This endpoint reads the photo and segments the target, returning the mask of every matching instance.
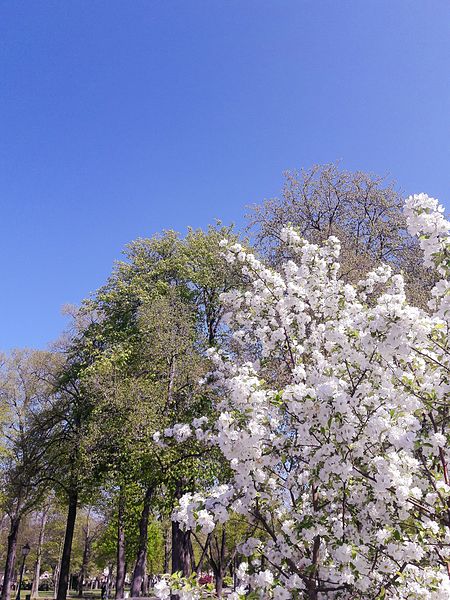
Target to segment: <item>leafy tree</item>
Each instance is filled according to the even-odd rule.
[[[10,586],[14,568],[18,535],[21,522],[40,502],[48,486],[48,474],[51,467],[48,461],[48,453],[51,448],[51,428],[41,427],[40,415],[47,405],[51,392],[48,385],[43,377],[43,373],[54,367],[54,357],[49,353],[25,350],[14,350],[9,356],[3,357],[0,372],[0,399],[5,411],[2,434],[3,444],[3,452],[1,456],[1,485],[5,512],[8,516],[10,525],[2,591],[2,600],[8,600],[10,596]]]
[[[52,387],[51,401],[47,409],[40,414],[39,423],[42,428],[50,428],[52,433],[51,451],[47,457],[52,472],[50,478],[57,496],[67,504],[67,515],[64,541],[59,570],[57,600],[65,600],[69,582],[72,546],[75,529],[77,512],[80,505],[89,503],[99,486],[105,465],[95,453],[95,449],[91,444],[87,432],[94,405],[93,395],[83,378],[84,373],[93,359],[80,342],[81,331],[76,327],[69,339],[64,341],[59,352],[60,364],[58,370],[47,374],[47,381]]]
[[[168,512],[187,485],[191,485],[195,479],[195,453],[184,457],[166,453],[163,458],[152,437],[156,430],[174,424],[181,414],[193,417],[208,401],[204,394],[198,394],[198,380],[204,375],[207,362],[205,352],[208,345],[219,342],[225,333],[220,329],[223,310],[219,294],[237,284],[237,272],[227,264],[220,253],[219,242],[225,236],[236,239],[232,229],[216,225],[206,232],[190,230],[184,240],[171,231],[147,240],[137,240],[126,248],[126,261],[118,263],[108,282],[80,309],[80,320],[86,324],[79,339],[84,355],[89,357],[81,377],[96,400],[88,429],[89,444],[93,449],[92,456],[105,458],[111,484],[117,486],[118,518],[118,591],[122,590],[124,571],[124,546],[123,521],[126,499],[124,491],[131,480],[142,487],[142,512],[140,518],[140,536],[133,578],[132,595],[138,595],[144,580],[151,506],[156,500],[156,489],[163,484]],[[188,558],[191,552],[189,537],[174,524],[172,548],[174,563],[189,572]]]

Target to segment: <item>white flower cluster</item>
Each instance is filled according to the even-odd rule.
[[[407,199],[406,211],[411,232],[420,235],[427,265],[434,265],[443,278],[433,291],[435,313],[429,314],[406,303],[402,277],[383,265],[354,287],[339,279],[339,242],[334,237],[320,247],[301,239],[293,229],[284,229],[281,237],[298,258],[274,272],[239,245],[225,245],[227,261],[240,263],[251,288],[225,294],[229,323],[238,342],[257,350],[254,362],[240,364],[218,352],[213,357],[217,371],[217,385],[222,398],[219,417],[210,426],[194,424],[208,442],[218,447],[234,473],[229,484],[212,489],[210,495],[190,494],[182,498],[174,517],[186,527],[208,533],[234,513],[244,516],[260,533],[242,542],[240,553],[251,558],[251,570],[245,562],[240,569],[241,586],[234,598],[245,597],[249,589],[260,592],[260,598],[338,600],[381,598],[396,600],[446,600],[450,599],[450,486],[448,465],[450,440],[449,403],[450,348],[448,342],[449,225],[436,201],[422,194]],[[381,282],[384,292],[369,303],[365,300]],[[253,566],[256,557],[264,557],[265,568]],[[185,439],[182,427],[170,435]],[[283,377],[270,377],[275,370]]]
[[[405,214],[407,218],[409,232],[419,237],[421,247],[424,252],[426,267],[436,266],[438,271],[442,275],[448,275],[448,262],[445,266],[442,262],[442,253],[448,253],[450,249],[449,236],[450,226],[450,222],[445,219],[444,214],[444,209],[436,199],[432,198],[423,193],[410,196],[405,203]]]
[[[154,592],[159,600],[169,600],[175,596],[180,600],[204,600],[214,598],[214,594],[209,590],[201,587],[197,585],[197,581],[194,577],[188,578],[184,578],[176,574],[171,577],[166,576],[156,583],[154,587]]]
[[[444,218],[444,209],[436,199],[428,197],[425,193],[408,197],[405,206],[405,212],[407,217],[408,229],[412,235],[417,235],[420,241],[420,245],[424,253],[425,267],[435,267],[442,279],[437,282],[432,291],[432,298],[429,303],[430,308],[435,314],[443,319],[448,327],[450,320],[450,284],[449,280],[450,272],[450,222]]]
[[[233,488],[227,485],[221,485],[211,489],[207,498],[203,495],[199,493],[189,493],[184,495],[181,499],[178,508],[174,511],[173,518],[184,526],[185,529],[200,529],[203,533],[208,534],[214,530],[216,523],[225,523],[228,519],[228,515],[227,508],[229,499],[233,493]]]

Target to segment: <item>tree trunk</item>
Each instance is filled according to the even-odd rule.
[[[66,600],[70,573],[70,563],[74,531],[77,511],[78,493],[74,491],[69,494],[69,500],[67,517],[65,535],[58,582],[57,600]]]
[[[142,594],[145,598],[148,594],[148,578],[147,565],[147,561],[145,561],[144,566],[144,573],[142,581]]]
[[[148,525],[149,521],[151,500],[153,495],[154,488],[153,486],[149,486],[146,491],[143,509],[141,515],[139,527],[139,544],[136,562],[133,573],[130,595],[132,597],[137,597],[141,595],[141,591],[144,575],[145,577],[145,568],[147,556],[148,532]]]
[[[1,600],[10,600],[10,587],[15,565],[16,553],[17,540],[20,521],[20,516],[11,517],[10,531],[8,537],[6,560],[4,574],[1,597]]]
[[[181,529],[179,523],[175,521],[172,521],[172,573],[180,572],[184,576],[189,577],[192,571],[190,545],[191,547],[190,538],[190,531],[185,532]],[[180,596],[177,594],[171,594],[171,600],[179,600]]]
[[[175,521],[172,521],[172,573],[181,572],[183,576],[188,577],[192,574],[191,552],[191,546],[190,531],[184,532],[180,527],[179,523]],[[182,479],[177,481],[175,496],[179,500],[185,491],[185,481]]]
[[[181,529],[179,523],[173,520],[172,525],[172,573],[181,572],[183,576],[190,577],[192,569],[190,547],[190,531],[185,532]]]
[[[217,596],[220,600],[222,598],[223,590],[223,573],[220,571],[215,574],[215,588]]]
[[[115,598],[118,600],[124,598],[125,570],[125,532],[124,527],[125,505],[125,499],[122,489],[119,496],[118,509],[117,538],[117,546],[116,583]]]
[[[84,528],[84,545],[82,561],[78,579],[78,596],[81,597],[83,596],[84,587],[84,583],[87,573],[90,559],[91,547],[91,543],[92,541],[90,531],[90,511],[89,509],[86,520],[86,524]]]
[[[49,510],[49,504],[43,508],[40,526],[39,536],[37,550],[36,560],[34,570],[33,580],[31,592],[31,598],[38,598],[40,574],[41,559],[45,533],[45,529]]]

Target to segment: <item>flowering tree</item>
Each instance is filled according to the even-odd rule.
[[[433,290],[429,313],[406,303],[402,276],[393,274],[391,267],[381,265],[353,287],[339,279],[339,241],[332,237],[320,246],[303,241],[293,229],[282,229],[282,240],[299,259],[284,263],[278,272],[273,272],[238,244],[223,243],[228,261],[240,264],[250,284],[247,292],[234,291],[223,295],[229,308],[228,322],[248,358],[247,362],[218,351],[211,353],[221,400],[215,422],[199,419],[191,425],[183,425],[183,444],[189,436],[220,449],[233,474],[229,482],[213,489],[207,494],[186,494],[173,517],[187,529],[200,529],[207,534],[236,512],[255,526],[255,534],[240,545],[240,553],[250,558],[239,567],[240,585],[233,598],[323,599],[399,599],[442,600],[450,598],[450,483],[447,465],[450,439],[449,394],[450,358],[448,336],[450,321],[450,228],[437,201],[423,194],[408,198],[405,209],[411,234],[419,236],[427,267],[436,268],[441,278]],[[191,581],[185,591],[177,592],[182,598],[200,598]],[[167,430],[159,443],[166,444],[179,436],[179,430]],[[277,363],[284,366],[282,383],[270,374]],[[170,581],[160,583],[160,597],[169,597]]]

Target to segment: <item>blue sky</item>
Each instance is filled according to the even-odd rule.
[[[0,349],[16,346],[45,347],[64,328],[61,305],[78,302],[104,282],[127,241],[172,227],[183,232],[188,225],[203,227],[217,218],[243,225],[245,206],[279,193],[283,170],[341,159],[343,167],[391,174],[406,193],[425,191],[450,203],[450,5],[447,0],[188,0],[138,1],[95,0],[22,2],[0,1],[0,242],[1,262]]]

